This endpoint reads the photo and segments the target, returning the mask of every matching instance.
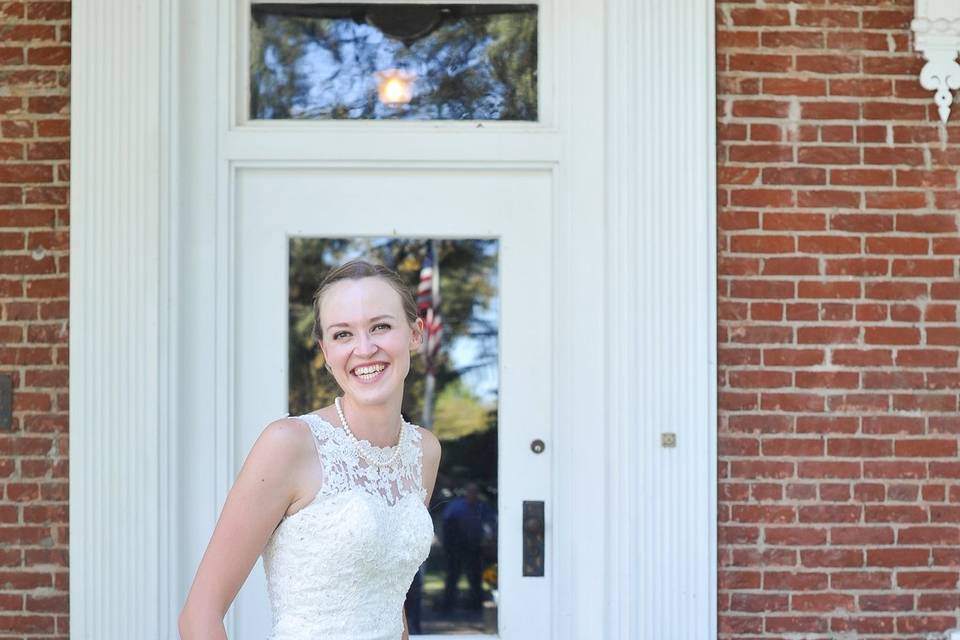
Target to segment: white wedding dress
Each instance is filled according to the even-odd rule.
[[[334,426],[313,413],[297,416],[308,424],[313,433],[323,472],[322,486],[311,503],[281,521],[264,548],[263,561],[274,625],[269,640],[398,640],[402,634],[402,608],[405,595],[420,564],[427,558],[433,537],[433,523],[424,504],[426,492],[422,484],[422,452],[420,431],[406,422],[402,428],[408,430],[397,446],[402,448],[392,465],[376,466],[358,454],[359,447],[342,428]],[[377,448],[362,440],[360,444],[375,452],[390,453],[394,448]]]

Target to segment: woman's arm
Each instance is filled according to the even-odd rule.
[[[178,626],[182,640],[225,640],[224,616],[284,513],[296,498],[298,477],[306,462],[305,452],[315,452],[312,442],[304,442],[314,437],[307,426],[297,419],[281,419],[268,425],[253,446],[229,493],[178,620]]]

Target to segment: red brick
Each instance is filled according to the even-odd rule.
[[[864,164],[875,165],[901,165],[916,166],[924,164],[923,152],[919,149],[913,148],[869,147],[863,147],[863,158]]]
[[[732,106],[732,113],[734,117],[757,118],[783,118],[787,117],[791,105],[787,102],[781,102],[769,100],[735,100]]]
[[[801,118],[805,119],[820,120],[826,119],[831,120],[839,119],[844,120],[855,120],[860,118],[860,104],[853,102],[810,102],[801,104]]]
[[[802,213],[780,212],[765,212],[763,215],[763,229],[780,231],[787,230],[816,231],[826,231],[826,219],[823,213]]]
[[[803,280],[798,283],[797,288],[797,296],[801,298],[857,298],[861,296],[860,282],[838,281],[819,281]]]
[[[49,165],[29,164],[5,164],[0,166],[0,183],[15,183],[19,184],[28,183],[33,183],[52,182],[53,178],[52,169]]]
[[[865,29],[908,29],[913,15],[912,11],[906,10],[879,10],[877,11],[864,11],[862,17],[862,27]]]
[[[820,133],[820,139],[824,142],[853,142],[855,130],[853,126],[848,125],[826,124],[819,125]]]
[[[877,102],[863,104],[863,117],[867,120],[901,121],[906,120],[914,120],[918,121],[927,120],[928,112],[928,107],[924,105],[905,104],[901,102]]]
[[[878,526],[868,526],[834,527],[830,528],[830,545],[848,545],[861,546],[867,544],[877,545],[892,544],[894,540],[894,533],[892,527]]]
[[[728,185],[732,184],[741,185],[746,185],[755,184],[758,180],[760,176],[760,169],[740,166],[731,166],[727,167],[718,167],[717,174],[717,178],[718,184]],[[725,220],[720,226],[725,229],[730,229],[730,221]],[[731,212],[721,212],[721,215],[730,215]],[[751,213],[752,217],[757,217],[755,213]]]
[[[31,65],[39,65],[64,66],[70,62],[70,48],[63,46],[43,46],[39,47],[31,47],[27,53],[27,62]]]
[[[797,238],[797,250],[802,253],[821,254],[853,254],[860,253],[861,247],[861,240],[858,238],[844,237],[826,235],[822,236],[802,236]]]
[[[892,267],[892,275],[900,277],[948,278],[954,275],[956,270],[953,260],[922,260],[918,259],[902,260],[894,259]]]
[[[64,96],[38,96],[28,98],[28,108],[32,113],[39,114],[56,114],[67,113],[69,110],[69,98]]]
[[[70,18],[70,3],[45,0],[44,1],[30,2],[27,7],[27,18],[34,20],[64,20]]]
[[[860,71],[860,58],[857,56],[835,55],[796,55],[796,71],[826,74],[833,74],[856,73]]]
[[[779,9],[734,8],[730,13],[733,24],[737,26],[781,26],[790,25],[790,15],[788,11]]]
[[[921,237],[867,237],[865,249],[868,253],[879,254],[929,254],[929,240]]]
[[[856,208],[860,206],[861,202],[860,192],[852,191],[824,190],[805,190],[797,192],[797,204],[802,207],[823,208]]]
[[[794,150],[792,146],[786,145],[731,145],[729,149],[730,160],[736,162],[752,162],[756,163],[781,162],[788,162],[793,160]]]
[[[827,92],[827,84],[825,80],[787,77],[765,77],[762,81],[763,93],[775,95],[800,96],[824,96]]]
[[[31,143],[27,148],[27,156],[29,160],[64,160],[69,158],[70,144],[65,141],[63,142],[39,142]]]
[[[762,172],[762,180],[764,184],[775,185],[789,184],[808,185],[821,185],[826,183],[826,170],[817,168],[798,168],[764,168]]]
[[[897,586],[901,588],[914,589],[955,589],[958,582],[958,570],[946,571],[930,571],[917,571],[915,572],[903,571],[897,573],[896,582]]]
[[[910,214],[904,214],[896,216],[896,231],[922,233],[955,233],[958,231],[956,215],[929,214],[924,215]]]
[[[817,31],[779,30],[764,29],[760,35],[762,47],[778,50],[786,48],[809,49],[822,49],[824,46],[824,33]]]
[[[846,259],[826,259],[826,275],[880,276],[886,275],[889,271],[889,265],[887,259],[875,258],[850,258]],[[867,287],[871,286],[868,282]]]
[[[849,27],[855,28],[859,26],[859,14],[854,11],[826,10],[817,9],[809,10],[802,9],[797,11],[796,18],[796,24],[799,26],[808,26],[826,29],[830,28]]]
[[[37,40],[55,40],[56,34],[55,26],[40,24],[6,24],[0,28],[0,41],[9,42],[24,42],[26,43]]]
[[[764,54],[756,54],[736,53],[730,55],[729,65],[731,70],[738,71],[744,71],[764,73],[767,72],[784,72],[790,70],[792,65],[792,61],[791,56]]]
[[[928,286],[924,283],[890,280],[886,281],[865,283],[864,297],[869,299],[892,300],[915,300],[928,295]]]
[[[872,33],[868,31],[841,31],[827,34],[827,48],[834,50],[879,51],[887,51],[891,44],[884,33]],[[893,90],[889,90],[882,95],[889,95]]]
[[[754,31],[732,31],[718,28],[716,34],[716,45],[718,49],[739,48],[756,48],[759,44],[759,34]]]
[[[924,63],[923,58],[896,56],[871,56],[863,58],[863,70],[865,74],[872,75],[906,75],[918,77]]]
[[[769,142],[778,142],[784,139],[783,131],[780,125],[763,123],[752,123],[750,126],[750,140]]]
[[[812,146],[810,147],[800,147],[798,151],[798,161],[802,164],[821,164],[844,165],[854,165],[860,163],[861,153],[861,149],[857,147],[851,147]]]

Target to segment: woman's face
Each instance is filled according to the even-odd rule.
[[[335,379],[345,394],[358,404],[381,404],[402,394],[403,384],[410,367],[410,352],[418,347],[421,339],[423,322],[418,318],[415,326],[410,326],[403,311],[400,295],[382,278],[369,277],[360,279],[339,281],[330,287],[320,300],[320,317],[322,332],[320,347]]]

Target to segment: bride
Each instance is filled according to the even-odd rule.
[[[441,453],[439,442],[430,431],[405,423],[399,413],[411,356],[423,339],[423,321],[418,317],[415,300],[398,275],[386,267],[352,260],[328,274],[314,296],[314,334],[326,363],[344,395],[319,411],[274,421],[265,428],[253,446],[230,491],[177,623],[183,640],[227,638],[222,619],[258,558],[262,553],[274,626],[269,640],[395,640],[409,637],[402,602],[415,573],[428,554],[434,530],[427,508],[435,482]]]

